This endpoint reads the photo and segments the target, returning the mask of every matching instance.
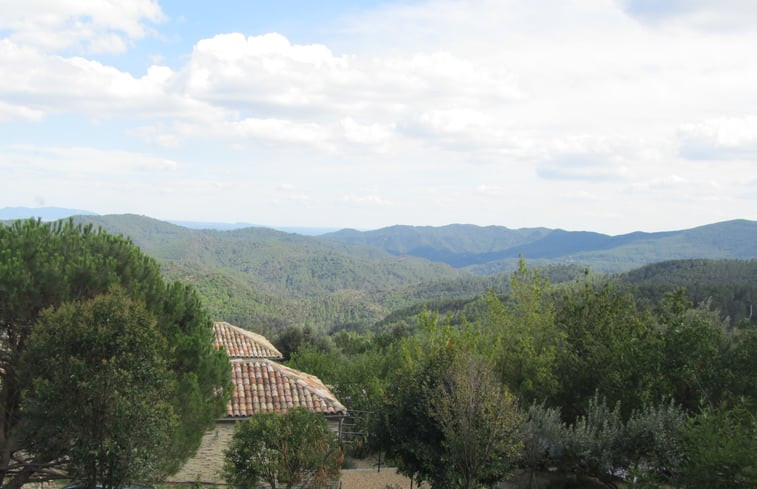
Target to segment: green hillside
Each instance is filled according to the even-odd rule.
[[[509,288],[509,272],[516,268],[522,252],[530,268],[540,268],[553,284],[571,280],[588,268],[595,272],[612,273],[676,258],[757,258],[757,222],[731,221],[687,230],[661,233],[635,233],[613,237],[596,233],[541,229],[514,230],[492,226],[451,225],[437,228],[400,226],[369,232],[345,230],[322,237],[306,236],[263,228],[247,228],[227,231],[190,229],[140,215],[76,216],[78,222],[94,224],[111,233],[126,235],[147,253],[157,259],[167,277],[194,284],[213,317],[254,328],[271,336],[291,326],[307,326],[322,332],[344,329],[366,329],[396,311],[414,311],[423,304],[432,304],[441,308],[468,301],[491,289],[503,295]],[[743,317],[751,299],[749,286],[754,287],[754,262],[693,260],[648,266],[621,276],[617,279],[638,290],[638,297],[659,297],[661,290],[685,284],[696,302],[712,296],[714,304],[734,317]],[[722,283],[733,284],[738,276],[739,291],[716,285]],[[702,277],[691,278],[697,269]],[[691,263],[706,264],[698,268]]]
[[[348,230],[327,234],[325,238],[346,242],[370,244],[397,255],[411,255],[444,262],[458,268],[463,268],[473,273],[483,275],[509,272],[516,268],[520,256],[524,257],[532,264],[539,266],[553,264],[571,264],[588,267],[606,273],[617,273],[658,261],[693,258],[722,258],[745,259],[757,257],[757,221],[735,220],[685,230],[653,233],[638,232],[615,236],[583,231],[553,230],[542,228],[512,230],[504,227],[461,225],[434,227],[395,226],[373,231],[361,232]]]
[[[730,260],[692,259],[669,261],[648,265],[616,276],[616,280],[633,291],[635,297],[655,305],[664,294],[677,288],[684,288],[689,299],[695,304],[709,302],[711,308],[718,310],[725,316],[729,317],[732,323],[744,320],[750,320],[757,325],[757,315],[754,310],[757,305],[757,260]]]
[[[126,235],[148,254],[158,259],[165,274],[170,278],[194,284],[214,317],[244,325],[252,325],[268,334],[274,334],[286,327],[307,325],[318,330],[346,324],[367,324],[378,320],[388,313],[384,300],[397,290],[441,281],[466,279],[470,274],[445,264],[414,257],[396,256],[375,247],[340,242],[261,228],[250,228],[228,231],[190,229],[142,216],[130,215],[109,215],[105,216],[78,216],[75,221],[97,225],[110,233]]]

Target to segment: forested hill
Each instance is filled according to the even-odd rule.
[[[638,232],[615,236],[591,232],[540,228],[511,229],[498,226],[451,225],[439,227],[394,226],[372,231],[343,230],[322,237],[342,242],[367,244],[381,248],[393,254],[415,256],[442,262],[480,274],[513,271],[521,254],[532,264],[571,263],[588,266],[595,270],[608,273],[621,272],[659,261],[692,258],[725,258],[742,259],[757,258],[757,221],[733,220],[684,230],[652,233]]]
[[[78,222],[92,223],[111,233],[128,236],[149,255],[157,258],[167,277],[194,284],[213,317],[252,327],[271,336],[289,326],[308,326],[320,331],[369,327],[399,309],[473,298],[491,289],[504,294],[509,286],[509,274],[517,265],[519,252],[524,255],[530,268],[539,267],[553,283],[571,280],[588,268],[595,272],[622,271],[680,256],[702,258],[757,258],[757,222],[733,221],[682,231],[649,234],[637,233],[615,237],[587,232],[578,233],[538,228],[515,230],[492,226],[451,225],[437,228],[398,226],[370,232],[344,231],[324,237],[306,236],[257,227],[225,231],[190,229],[140,215],[76,216]],[[723,309],[742,316],[745,302],[723,300]],[[673,272],[652,267],[634,273],[660,277],[671,276]],[[660,281],[656,279],[636,282],[634,286],[644,290],[661,289]],[[691,284],[706,293],[707,287]],[[631,273],[625,281],[634,282]]]
[[[691,301],[696,304],[706,301],[710,302],[710,307],[719,311],[734,323],[746,319],[757,323],[757,316],[754,309],[757,308],[757,260],[722,260],[692,259],[656,263],[615,276],[618,283],[628,286],[637,298],[655,304],[667,293],[677,288],[683,288]]]
[[[400,290],[428,287],[428,293],[422,293],[420,299],[439,293],[437,284],[451,282],[456,290],[464,290],[468,276],[481,283],[474,288],[475,293],[485,289],[486,284],[464,271],[420,258],[395,256],[381,249],[363,245],[343,243],[263,228],[249,228],[227,231],[190,229],[143,216],[131,215],[108,215],[104,216],[76,216],[76,222],[90,223],[111,233],[127,236],[145,252],[159,261],[167,277],[193,284],[211,313],[217,318],[243,325],[253,325],[263,333],[273,334],[286,327],[308,325],[317,329],[349,324],[367,324],[380,319],[389,312],[383,302],[401,303],[396,294]]]
[[[79,216],[74,220],[92,223],[111,233],[126,235],[148,254],[164,262],[183,263],[196,263],[201,269],[226,270],[245,277],[246,282],[260,290],[286,297],[307,297],[347,289],[358,289],[368,291],[384,290],[428,280],[457,278],[465,274],[443,263],[434,263],[418,257],[397,257],[375,247],[342,243],[264,228],[247,228],[227,231],[190,229],[143,216],[129,215],[109,215],[105,216]]]

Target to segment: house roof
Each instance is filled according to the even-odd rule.
[[[233,418],[246,417],[265,412],[285,413],[291,407],[302,407],[312,412],[327,414],[346,414],[347,410],[317,377],[286,367],[267,359],[232,360],[232,379],[235,387],[232,399],[227,408],[227,416]]]
[[[280,359],[284,356],[263,336],[230,324],[226,322],[215,322],[213,326],[215,337],[215,347],[225,349],[231,359],[240,358],[263,358]]]

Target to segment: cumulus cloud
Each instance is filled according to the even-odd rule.
[[[743,112],[757,103],[757,60],[752,53],[757,36],[755,29],[717,30],[740,8],[754,8],[734,0],[678,2],[601,1],[433,0],[391,3],[346,19],[339,27],[321,32],[315,42],[294,42],[294,33],[223,33],[189,41],[171,67],[157,64],[132,74],[90,54],[96,51],[119,52],[150,36],[164,18],[156,1],[111,2],[97,1],[73,3],[33,1],[3,3],[0,9],[0,123],[30,122],[49,130],[59,114],[112,130],[110,143],[125,149],[146,142],[165,159],[134,151],[87,150],[87,133],[68,148],[39,145],[40,151],[16,147],[1,157],[4,171],[54,171],[98,175],[180,174],[186,182],[185,168],[207,165],[203,179],[217,172],[222,183],[260,179],[260,193],[236,189],[225,197],[260,195],[299,216],[296,203],[305,201],[312,210],[328,200],[336,213],[351,204],[377,216],[382,209],[416,209],[419,216],[471,208],[493,220],[520,205],[541,209],[548,194],[550,211],[579,216],[578,201],[612,200],[624,192],[638,200],[623,205],[645,206],[644,193],[685,196],[692,190],[730,192],[739,185],[737,177],[712,174],[712,159],[728,174],[753,174],[757,145],[755,116]],[[276,192],[276,182],[291,179],[299,187]],[[354,191],[367,180],[381,182],[367,192]],[[182,186],[164,185],[175,196]],[[624,215],[622,207],[607,210],[609,214]]]
[[[95,118],[131,117],[150,118],[174,117],[183,120],[218,120],[226,117],[225,110],[186,96],[176,82],[176,74],[167,66],[150,66],[144,76],[138,77],[94,60],[81,57],[66,57],[44,53],[33,47],[17,44],[7,39],[0,39],[0,67],[3,73],[3,82],[0,86],[0,101],[8,105],[25,107],[39,119],[43,114],[58,113],[82,114]]]
[[[131,0],[127,1],[109,0],[76,1],[54,0],[3,0],[0,4],[0,31],[4,30],[9,31],[8,38],[15,43],[34,46],[48,52],[114,53],[124,52],[131,40],[143,38],[150,33],[149,24],[154,24],[162,21],[166,18],[156,0]]]

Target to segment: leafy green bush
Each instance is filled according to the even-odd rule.
[[[753,411],[744,406],[728,409],[715,409],[707,408],[691,419],[685,430],[684,460],[680,468],[678,480],[685,487],[692,489],[747,489],[757,487],[757,469],[755,459],[757,452],[757,420]]]
[[[239,489],[254,489],[261,480],[265,482],[275,489],[281,484],[288,489],[297,487],[322,488],[327,486],[328,481],[338,477],[342,460],[342,456],[335,434],[328,427],[325,417],[319,414],[309,412],[301,408],[293,408],[285,414],[269,413],[258,414],[247,421],[237,425],[231,443],[226,451],[223,472],[227,482]]]

